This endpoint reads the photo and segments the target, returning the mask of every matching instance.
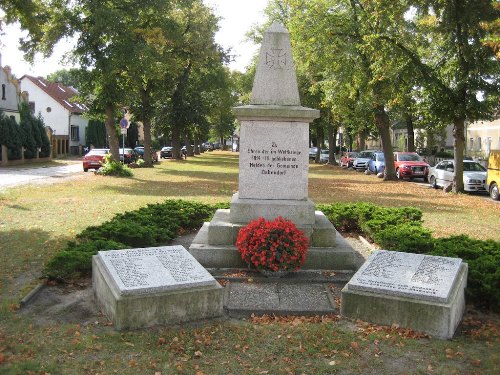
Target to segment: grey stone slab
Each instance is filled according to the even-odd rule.
[[[305,122],[310,123],[315,119],[320,117],[320,110],[299,106],[266,105],[246,105],[244,106],[233,107],[233,112],[240,121],[263,121],[261,120],[280,122]]]
[[[280,300],[280,308],[289,312],[298,311],[303,312],[307,311],[312,312],[316,312],[320,311],[325,312],[329,311],[333,312],[336,308],[334,300],[328,291],[328,287],[324,284],[317,284],[301,285],[281,283],[278,287]]]
[[[218,317],[223,316],[223,289],[218,283],[202,284],[191,283],[189,287],[184,285],[173,288],[165,288],[158,286],[161,276],[151,279],[144,277],[153,270],[140,268],[151,263],[147,262],[136,268],[137,264],[133,264],[133,277],[129,270],[125,271],[119,269],[114,272],[109,272],[109,266],[117,266],[110,259],[106,265],[100,253],[92,258],[92,278],[93,290],[98,303],[117,329],[133,329],[161,324],[171,324]],[[170,276],[178,279],[177,269],[172,270],[167,266]],[[119,286],[120,282],[114,278],[125,277],[122,290]],[[147,289],[142,285],[144,280],[152,281]],[[140,289],[133,288],[129,290],[132,280],[132,287],[140,285]],[[163,278],[166,283],[170,283],[170,277]],[[185,281],[185,274],[181,272],[181,276]],[[118,264],[117,268],[121,268],[124,264]],[[127,262],[126,267],[131,266]],[[148,249],[137,249],[142,251]]]
[[[118,295],[143,294],[201,286],[216,286],[216,281],[183,246],[166,246],[158,247],[120,250],[100,251],[97,256],[102,263],[103,271],[108,273]]]
[[[275,311],[279,309],[280,301],[276,283],[230,283],[229,287],[228,300],[225,305],[228,310],[240,309],[257,311],[261,311],[267,309],[273,310]]]
[[[251,104],[300,105],[300,101],[295,70],[292,53],[289,34],[287,30],[281,24],[274,22],[264,33],[255,75],[251,98]]]
[[[312,248],[313,247],[331,247],[335,246],[336,241],[337,233],[336,229],[326,216],[320,211],[315,211],[315,220],[314,229],[310,238]]]
[[[312,225],[316,222],[315,211],[315,205],[310,199],[300,200],[242,199],[238,192],[232,196],[230,214],[228,220],[233,223],[247,224],[251,221],[256,219],[262,217],[268,220],[273,220],[279,216],[292,221],[298,226],[305,225]]]
[[[308,177],[309,159],[308,155],[309,127],[308,123],[289,122],[247,121],[242,121],[240,129],[239,183],[239,197],[243,199],[282,199],[305,200],[308,196]]]
[[[446,302],[442,302],[399,295],[370,292],[352,288],[349,281],[341,292],[341,314],[354,319],[359,319],[381,325],[388,325],[397,324],[402,327],[424,332],[438,338],[447,339],[452,338],[465,310],[465,289],[467,281],[467,264],[462,262]]]
[[[327,314],[337,312],[333,296],[325,283],[297,284],[288,282],[283,279],[280,279],[275,282],[260,282],[257,280],[254,282],[232,282],[228,284],[225,299],[224,305],[230,316],[249,316],[252,314],[274,314],[278,315],[297,314]]]
[[[447,303],[451,290],[456,281],[458,272],[462,263],[461,259],[390,251],[378,250],[371,255],[349,283],[350,289],[378,293],[410,297],[425,300]]]

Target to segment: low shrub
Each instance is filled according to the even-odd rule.
[[[107,176],[128,177],[134,176],[132,170],[128,167],[120,162],[113,159],[111,154],[107,154],[104,158],[103,164],[96,173]]]
[[[91,270],[91,266],[92,256],[103,250],[124,249],[126,246],[119,242],[103,240],[96,240],[83,243],[69,242],[67,246],[64,250],[57,253],[46,265],[44,271],[44,275],[49,278],[64,281],[73,280],[89,274]]]
[[[495,310],[500,310],[500,242],[491,240],[480,240],[472,239],[465,235],[448,237],[435,239],[433,255],[462,258],[468,265],[468,281],[466,292],[468,300],[479,306],[490,307]]]
[[[422,254],[426,254],[430,252],[434,249],[434,241],[432,237],[432,232],[418,224],[412,223],[407,223],[399,225],[388,226],[374,234],[374,240],[382,249]]]
[[[76,242],[69,242],[66,248],[54,256],[46,265],[44,273],[48,278],[63,281],[91,274],[91,257],[100,250],[148,247],[166,244],[178,235],[181,230],[190,230],[201,227],[204,221],[210,220],[216,210],[220,208],[227,208],[228,204],[207,205],[202,203],[179,200],[169,200],[158,204],[150,204],[137,210],[119,214],[109,221],[97,226],[90,226],[76,236]]]

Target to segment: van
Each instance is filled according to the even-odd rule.
[[[490,196],[493,200],[499,200],[500,198],[499,188],[500,184],[500,150],[491,150],[489,155],[488,164],[487,179],[486,183]]]

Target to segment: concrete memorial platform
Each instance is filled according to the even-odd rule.
[[[467,277],[467,264],[460,259],[380,250],[373,253],[342,290],[341,314],[346,316],[367,321],[378,324],[389,325],[396,323],[401,326],[424,332],[440,338],[447,339],[452,338],[465,310],[465,300],[464,293]]]
[[[221,316],[223,312],[223,289],[213,277],[187,251],[183,246],[160,247],[120,250],[100,251],[93,259],[93,268],[92,277],[94,293],[107,316],[111,319],[116,329],[131,329],[161,324],[171,324]]]

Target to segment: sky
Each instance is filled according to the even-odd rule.
[[[232,53],[236,55],[235,61],[229,65],[232,70],[244,71],[253,56],[257,51],[259,47],[250,42],[245,42],[245,35],[254,24],[264,22],[264,16],[263,11],[269,0],[204,0],[205,4],[214,9],[214,13],[222,18],[219,23],[220,29],[216,36],[216,41],[225,48],[232,47]],[[24,61],[23,54],[18,48],[18,39],[24,35],[17,25],[6,25],[3,30],[0,41],[1,66],[10,65],[13,75],[20,77],[25,74],[37,76],[45,76],[58,70],[72,67],[61,64],[61,60],[71,48],[71,41],[59,42],[51,58],[45,59],[38,55],[33,66]]]

